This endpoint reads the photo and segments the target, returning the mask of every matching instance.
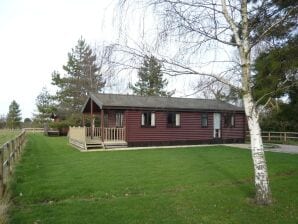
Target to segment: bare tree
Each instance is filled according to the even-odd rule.
[[[270,38],[270,34],[277,28],[289,22],[295,22],[297,9],[297,4],[277,6],[275,0],[257,0],[253,1],[243,0],[232,1],[228,0],[144,0],[134,1],[131,5],[128,0],[120,0],[121,11],[126,15],[121,17],[122,25],[128,13],[130,7],[148,13],[150,6],[158,21],[158,40],[155,46],[163,47],[156,49],[156,56],[166,65],[163,72],[172,75],[197,75],[207,77],[210,82],[219,82],[238,92],[242,97],[249,127],[251,143],[251,149],[254,168],[256,193],[256,204],[270,204],[272,201],[266,162],[263,148],[257,103],[253,98],[252,91],[252,65],[253,61],[251,55],[253,50],[265,42],[267,46],[279,42]],[[122,53],[132,53],[134,57],[149,54],[130,48],[121,49]],[[230,53],[236,54],[239,59],[237,63],[229,57]]]

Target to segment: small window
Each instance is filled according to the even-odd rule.
[[[144,127],[155,127],[155,113],[153,112],[144,112],[143,114],[142,112],[141,122],[141,126]]]
[[[203,113],[201,116],[201,127],[205,128],[208,127],[208,114],[207,113]]]
[[[228,113],[224,115],[224,127],[228,128],[235,127],[235,121],[234,114],[232,113]]]
[[[117,112],[116,115],[116,127],[123,127],[123,113],[121,112]]]
[[[169,112],[167,118],[167,123],[168,127],[180,127],[180,113],[173,112]]]

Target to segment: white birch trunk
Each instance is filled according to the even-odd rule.
[[[266,205],[271,203],[271,193],[269,185],[269,181],[264,151],[262,139],[261,132],[258,119],[259,119],[258,113],[253,102],[251,94],[248,93],[243,96],[245,111],[247,117],[248,125],[250,133],[251,147],[251,151],[254,169],[254,173],[256,193],[256,203]]]

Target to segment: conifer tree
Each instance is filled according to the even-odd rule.
[[[144,96],[169,96],[169,98],[175,92],[168,92],[164,90],[168,83],[167,79],[163,79],[163,75],[161,69],[162,65],[161,64],[154,56],[150,56],[150,57],[146,55],[144,58],[143,66],[139,69],[138,74],[139,80],[133,85],[130,84],[129,86],[133,91],[134,94]]]
[[[44,87],[39,95],[37,96],[36,101],[36,105],[38,112],[38,114],[35,114],[35,121],[36,121],[42,125],[47,121],[50,120],[51,115],[55,113],[56,113],[57,109],[55,103],[53,99],[54,97],[50,95],[50,94],[46,88]]]
[[[90,47],[82,37],[78,40],[77,44],[68,55],[68,59],[67,64],[63,66],[63,70],[67,73],[62,77],[59,73],[55,71],[52,74],[52,84],[58,87],[59,89],[56,96],[57,100],[59,103],[59,108],[65,112],[79,112],[89,92],[99,92],[105,84],[103,80],[102,75],[100,72],[100,67],[97,63],[97,58]]]
[[[12,129],[19,128],[20,128],[21,122],[21,111],[19,107],[19,104],[14,100],[13,100],[9,107],[9,111],[7,115],[7,127]]]

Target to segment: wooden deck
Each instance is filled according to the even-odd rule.
[[[106,149],[113,148],[121,147],[122,148],[127,146],[127,142],[125,140],[125,128],[104,128],[103,133],[100,128],[94,128],[93,131],[88,127],[70,127],[68,136],[70,144],[85,150],[91,149],[95,149],[106,148]],[[103,139],[102,136],[102,132],[103,134]],[[103,141],[101,140],[104,139]]]

